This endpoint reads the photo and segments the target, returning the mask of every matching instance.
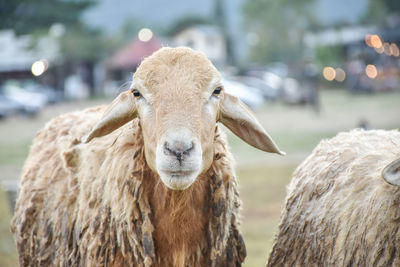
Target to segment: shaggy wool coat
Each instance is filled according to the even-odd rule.
[[[354,131],[339,134],[330,140],[322,141],[311,154],[295,171],[288,187],[288,194],[279,227],[269,259],[268,266],[400,266],[400,188],[389,184],[382,178],[381,173],[384,167],[392,161],[400,156],[400,131],[391,131],[375,130],[371,131],[353,130]]]
[[[136,119],[105,137],[95,139],[87,144],[82,144],[79,139],[88,133],[104,112],[105,107],[97,107],[60,116],[52,120],[36,136],[25,164],[21,182],[21,187],[11,227],[16,240],[21,266],[240,266],[246,255],[244,243],[238,229],[238,212],[240,204],[231,156],[227,149],[225,140],[217,126],[214,144],[214,161],[208,171],[200,176],[189,189],[182,191],[173,191],[166,188],[157,175],[149,169],[145,160],[141,130],[139,120]]]

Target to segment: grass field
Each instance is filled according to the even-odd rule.
[[[266,105],[255,112],[265,128],[274,139],[281,149],[287,152],[287,156],[283,157],[262,152],[251,147],[232,135],[228,134],[229,142],[237,163],[237,172],[239,181],[241,197],[243,201],[242,220],[242,230],[246,244],[248,255],[244,266],[265,266],[273,237],[278,225],[280,212],[285,196],[285,188],[295,167],[308,155],[321,139],[334,136],[337,132],[349,130],[357,127],[361,120],[366,120],[371,128],[391,129],[400,127],[400,94],[365,95],[357,96],[348,94],[339,90],[321,92],[321,114],[315,114],[309,107],[288,107],[277,103]],[[35,134],[50,118],[67,111],[108,102],[110,100],[97,100],[78,103],[65,103],[47,108],[35,119],[15,118],[0,121],[0,181],[18,179],[23,162],[27,155],[30,143]],[[14,245],[8,226],[11,215],[6,202],[5,194],[0,190],[0,255],[0,266],[16,266],[16,254]]]

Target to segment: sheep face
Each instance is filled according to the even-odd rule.
[[[213,143],[218,111],[221,99],[222,86],[219,73],[211,63],[203,54],[186,49],[164,49],[144,61],[137,70],[133,78],[132,88],[140,120],[144,138],[146,160],[152,170],[158,173],[165,185],[172,189],[184,190],[193,183],[198,175],[209,168],[213,159]]]
[[[268,135],[245,105],[236,98],[224,92],[220,74],[204,54],[192,50],[188,48],[163,48],[142,62],[134,75],[131,90],[122,93],[111,105],[99,123],[86,138],[85,143],[93,138],[107,134],[134,118],[139,117],[144,139],[146,161],[150,168],[159,175],[164,184],[172,190],[183,190],[189,187],[201,173],[205,172],[210,166],[213,160],[213,146],[216,124],[219,120],[246,142],[264,151],[282,154]]]

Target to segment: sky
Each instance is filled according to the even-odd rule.
[[[368,6],[368,0],[319,0],[316,4],[315,10],[320,20],[325,22],[326,26],[327,25],[339,22],[347,22],[352,23],[356,22],[359,18],[361,16],[365,13]]]

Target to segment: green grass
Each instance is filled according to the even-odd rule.
[[[6,164],[17,164],[21,165],[28,154],[31,142],[25,143],[24,142],[20,143],[13,143],[1,142],[0,145],[0,163],[1,165]]]
[[[14,240],[10,231],[9,225],[11,218],[11,214],[10,209],[7,198],[6,194],[0,187],[0,215],[1,213],[0,220],[0,266],[5,267],[11,267],[18,266],[18,260]]]
[[[276,231],[278,225],[281,208],[286,194],[285,190],[295,166],[277,167],[240,168],[237,173],[239,181],[240,191],[241,198],[243,202],[242,223],[241,227],[247,249],[248,256],[246,257],[245,266],[265,266],[268,254],[272,244],[273,236]]]
[[[333,132],[326,132],[323,131],[319,132],[309,132],[293,134],[293,132],[283,132],[279,134],[274,137],[275,142],[287,153],[292,153],[304,151],[311,151],[321,140],[325,139],[330,138],[336,135],[336,132],[332,131]]]

